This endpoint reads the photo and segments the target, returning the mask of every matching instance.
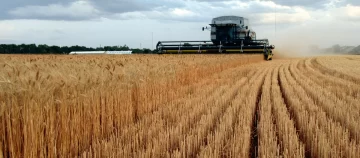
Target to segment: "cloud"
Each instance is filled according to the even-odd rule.
[[[71,3],[67,5],[57,4],[52,4],[45,6],[28,6],[16,8],[8,13],[14,17],[28,19],[51,19],[78,20],[91,19],[100,17],[102,13],[97,9],[88,1],[81,0],[83,1],[76,1]]]
[[[347,16],[351,18],[351,19],[355,19],[360,20],[360,6],[357,6],[347,5],[345,8]]]
[[[113,15],[110,19],[128,20],[141,19],[145,20],[146,19],[150,19],[159,21],[178,22],[209,22],[209,20],[205,19],[199,14],[194,12],[187,9],[179,8],[172,8],[174,9],[160,10],[149,11],[139,12],[134,12],[122,13]]]
[[[266,17],[269,19],[270,15],[276,9],[280,17],[290,18],[292,20],[279,20],[285,22],[293,22],[302,21],[308,17],[305,13],[298,8],[308,11],[315,10],[326,10],[326,8],[340,7],[349,4],[355,6],[360,4],[358,0],[275,0],[188,0],[100,0],[65,0],[61,1],[55,0],[14,0],[5,2],[0,7],[0,19],[35,19],[58,20],[89,20],[103,18],[115,18],[117,17],[121,19],[141,17],[142,18],[164,18],[163,20],[170,19],[165,16],[153,16],[158,13],[167,14],[172,13],[168,11],[188,11],[192,16],[187,16],[191,22],[195,16],[201,15],[203,20],[214,16],[225,15],[235,15],[251,17],[259,19]],[[187,20],[183,17],[178,20]],[[269,20],[260,20],[264,22]],[[200,17],[195,18],[197,21]]]
[[[312,19],[312,17],[309,12],[303,9],[299,8],[294,8],[294,10],[297,10],[293,13],[276,13],[276,15],[272,14],[274,13],[269,13],[263,14],[263,16],[261,18],[260,23],[265,24],[274,24],[274,22],[275,20],[277,24],[281,24],[298,23],[302,23],[311,19]]]
[[[311,0],[241,0],[236,2],[241,2],[246,3],[254,1],[269,2],[273,2],[279,5],[288,6],[299,6],[313,8],[323,8],[326,3],[331,0],[315,0],[317,1]],[[196,0],[194,1],[203,2],[208,2],[212,3],[216,2],[220,2],[235,1],[233,0]]]
[[[230,0],[150,0],[107,0],[103,1],[87,0],[79,0],[66,3],[56,3],[45,5],[33,5],[16,8],[8,13],[14,18],[21,19],[69,20],[71,21],[82,20],[107,19],[120,20],[149,19],[162,21],[181,22],[198,22],[206,24],[210,22],[212,18],[225,15],[234,15],[246,17],[250,19],[250,23],[254,26],[265,25],[274,25],[275,21],[279,25],[303,24],[307,22],[328,16],[336,17],[342,20],[358,20],[358,7],[354,5],[343,5],[350,2],[343,0],[321,0],[314,3],[307,0],[301,1],[259,0],[250,1],[246,0],[242,1]],[[310,5],[318,2],[322,4],[326,2],[326,8],[318,9],[310,9],[300,5]]]
[[[181,0],[100,0],[91,0],[92,3],[98,8],[104,12],[111,13],[118,13],[116,14],[122,13],[140,11],[138,12],[145,11],[149,11],[153,10],[157,8],[172,8],[183,7],[185,2]]]
[[[344,3],[355,5],[360,5],[360,1],[358,0],[343,0],[346,2]]]
[[[17,18],[9,14],[9,12],[14,10],[16,8],[28,6],[46,6],[50,4],[67,4],[74,1],[75,0],[60,0],[62,1],[56,0],[10,0],[8,1],[2,1],[0,7],[0,19],[13,19]]]
[[[356,22],[360,22],[360,6],[354,6],[350,4],[347,5],[339,8],[335,8],[331,10],[331,15],[337,19],[349,21]]]
[[[106,18],[119,17],[119,14],[125,14],[120,16],[121,17],[127,16],[134,17],[133,15],[135,14],[139,15],[146,12],[157,10],[163,10],[174,9],[179,8],[184,6],[185,2],[180,0],[181,1],[173,0],[134,0],[104,0],[100,1],[96,0],[67,0],[60,2],[53,0],[41,3],[35,0],[35,3],[27,3],[24,1],[18,0],[14,0],[19,2],[15,4],[10,2],[8,8],[0,7],[7,12],[0,17],[4,19],[34,19],[57,20],[89,20],[102,18]]]
[[[232,1],[228,2],[223,2],[230,6],[230,11],[236,15],[244,16],[252,19],[252,23],[256,25],[267,24],[274,24],[275,20],[280,24],[293,23],[301,23],[312,18],[308,10],[304,9],[303,7],[279,5],[271,1],[252,1],[247,3],[241,2]],[[224,11],[227,8],[223,8]]]
[[[272,1],[276,3],[276,4],[288,6],[303,6],[313,8],[320,8],[324,7],[324,3],[325,4],[330,0],[261,0],[264,1]]]
[[[282,24],[301,23],[308,20],[312,19],[311,13],[307,10],[301,7],[293,6],[292,7],[288,6],[279,5],[273,2],[269,1],[253,1],[249,2],[233,1],[225,1],[221,2],[217,1],[212,3],[196,1],[188,1],[185,6],[177,8],[161,8],[148,11],[139,12],[123,13],[116,14],[115,18],[125,19],[129,20],[134,18],[162,20],[177,21],[200,22],[205,23],[205,24],[210,22],[212,18],[219,16],[228,15],[234,15],[241,16],[249,18],[251,23],[255,25],[263,25],[274,24],[275,20],[277,20],[278,24]]]
[[[173,9],[171,13],[174,15],[179,16],[191,16],[195,15],[195,13],[186,9],[176,8],[174,9]]]
[[[322,0],[313,2],[308,0],[299,1],[267,0],[259,0],[253,1],[245,0],[241,1],[233,0],[130,0],[101,0],[103,1],[89,0],[65,1],[67,3],[61,3],[50,0],[50,4],[36,3],[42,5],[29,5],[18,7],[8,12],[12,19],[34,19],[57,20],[77,20],[110,19],[129,20],[137,18],[140,19],[151,19],[177,21],[202,21],[200,22],[210,21],[213,17],[225,15],[235,15],[247,17],[253,21],[253,24],[257,25],[273,23],[275,20],[275,12],[277,12],[277,19],[279,23],[300,23],[312,18],[305,7],[301,7],[302,5],[323,4],[326,0]]]

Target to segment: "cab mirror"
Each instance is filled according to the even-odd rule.
[[[202,31],[206,30],[204,29],[206,28],[202,27]]]
[[[248,26],[244,27],[247,29],[248,29]]]

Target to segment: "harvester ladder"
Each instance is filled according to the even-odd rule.
[[[199,53],[201,53],[201,49],[202,43],[200,41],[199,46],[198,54]]]
[[[243,49],[244,43],[243,45],[243,40],[241,40],[241,48],[240,52],[243,53]]]
[[[219,53],[222,53],[222,49],[221,51],[222,46],[222,42],[220,40]]]
[[[183,42],[180,41],[179,49],[178,50],[178,54],[182,53],[181,52],[181,43]]]

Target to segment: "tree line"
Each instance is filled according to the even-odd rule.
[[[77,45],[68,47],[69,46],[61,46],[63,47],[57,46],[49,46],[45,44],[35,45],[37,44],[22,44],[18,45],[14,44],[0,44],[0,54],[69,54],[70,52],[79,51],[128,51],[130,50],[134,52],[132,53],[152,53],[156,52],[154,50],[146,49],[137,49],[139,48],[132,49],[127,46],[128,45],[120,46],[107,46],[94,48],[90,47],[80,46]]]

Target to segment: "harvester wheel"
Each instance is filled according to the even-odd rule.
[[[273,55],[271,50],[266,50],[265,54],[264,55],[265,60],[270,61],[272,60],[272,57]]]
[[[271,61],[273,56],[272,52],[271,51],[268,55],[267,60],[270,61]]]

